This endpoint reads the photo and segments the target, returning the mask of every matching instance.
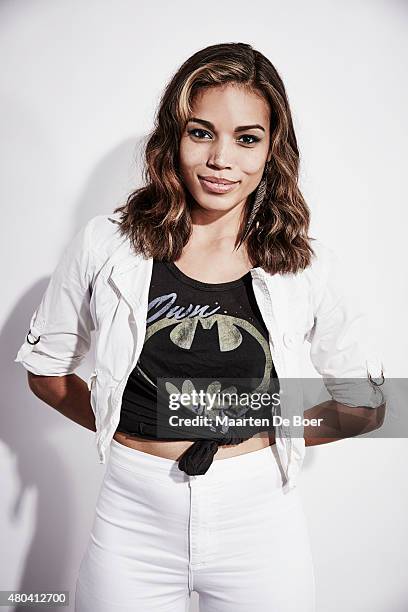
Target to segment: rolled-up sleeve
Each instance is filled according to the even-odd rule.
[[[73,373],[80,364],[89,350],[91,341],[91,332],[94,328],[90,310],[90,302],[93,274],[93,263],[91,237],[92,218],[77,233],[66,248],[51,276],[50,280],[40,303],[32,315],[27,329],[25,339],[19,350],[14,361],[22,364],[24,368],[34,374],[48,376],[61,376]]]
[[[356,307],[347,291],[347,283],[339,259],[332,250],[324,247],[318,269],[319,281],[316,285],[313,299],[314,307],[314,325],[307,337],[310,343],[310,357],[315,368],[322,376],[326,387],[333,400],[348,406],[376,408],[385,402],[384,367],[375,338],[369,333],[366,314]]]

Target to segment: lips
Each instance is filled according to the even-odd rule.
[[[223,178],[214,177],[210,176],[205,176],[203,177],[199,176],[199,178],[205,180],[205,181],[220,184],[234,184],[239,181],[233,181]]]
[[[215,177],[202,177],[198,177],[203,188],[207,193],[218,194],[222,194],[227,193],[233,190],[239,183],[239,181],[235,182],[229,181],[226,179],[218,179]]]

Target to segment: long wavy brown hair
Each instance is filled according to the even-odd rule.
[[[144,154],[143,178],[145,186],[137,189],[128,196],[125,204],[116,208],[114,212],[120,214],[120,233],[129,238],[136,253],[162,261],[177,261],[192,232],[191,208],[193,201],[181,178],[178,163],[179,143],[187,121],[191,116],[194,96],[202,89],[236,83],[260,95],[269,103],[271,114],[270,142],[272,156],[268,171],[266,195],[244,242],[245,248],[252,265],[261,267],[268,273],[295,273],[309,266],[314,252],[309,244],[314,238],[308,236],[310,212],[298,186],[299,153],[287,96],[283,82],[274,66],[263,54],[244,43],[223,43],[209,46],[197,52],[185,61],[170,80],[162,94],[154,122],[154,127],[148,138]],[[235,246],[239,244],[244,234],[256,191],[248,197],[244,208]]]

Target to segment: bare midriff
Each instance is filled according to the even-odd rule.
[[[184,451],[192,445],[195,441],[170,441],[150,440],[138,437],[117,431],[113,437],[116,441],[124,445],[146,453],[174,460],[179,460]],[[275,435],[271,432],[261,432],[249,439],[238,444],[225,446],[220,446],[214,456],[214,460],[224,459],[255,451],[271,445],[275,444]]]

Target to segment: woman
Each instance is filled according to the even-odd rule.
[[[357,319],[339,297],[329,251],[308,236],[309,211],[298,187],[299,155],[284,84],[270,61],[247,44],[235,43],[210,46],[193,55],[183,64],[166,87],[146,150],[146,185],[135,191],[115,214],[95,216],[74,238],[55,271],[43,300],[31,319],[30,332],[16,359],[28,369],[31,390],[67,417],[96,432],[100,462],[105,463],[105,449],[110,448],[109,461],[98,499],[93,527],[76,584],[76,612],[136,610],[170,612],[186,610],[192,589],[200,594],[200,612],[247,612],[254,610],[310,612],[315,610],[314,574],[308,531],[296,484],[306,445],[324,443],[377,428],[383,421],[384,400],[374,377],[379,376],[378,365],[354,337]],[[305,416],[322,418],[295,430],[293,424],[266,418],[242,428],[237,418],[217,426],[216,410],[201,401],[177,408],[177,425],[172,425],[169,395],[195,391],[246,390],[252,399],[279,386],[278,405],[267,404],[259,413],[266,417],[303,416],[302,395],[296,380],[299,351],[305,339],[311,342],[311,360],[322,375],[333,399],[307,411]],[[86,384],[73,373],[90,348],[90,330],[96,330],[96,366],[89,382],[91,405]],[[216,404],[224,416],[253,416],[258,408]],[[212,414],[209,423],[190,426],[185,418]],[[335,379],[352,376],[347,387]]]

